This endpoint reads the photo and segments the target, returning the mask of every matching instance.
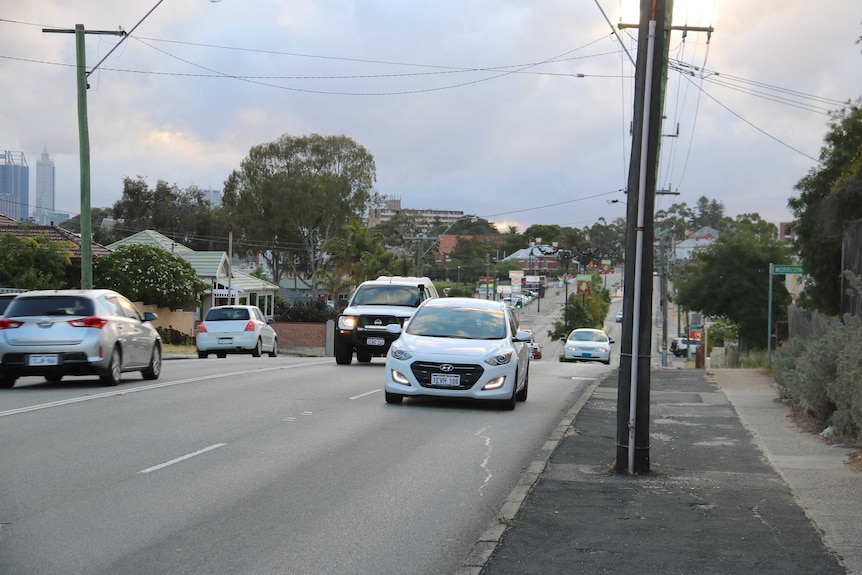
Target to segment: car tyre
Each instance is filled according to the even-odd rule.
[[[500,400],[499,405],[501,410],[508,411],[514,411],[516,404],[516,396],[517,394],[516,383],[513,387],[512,393],[510,398],[504,400]],[[516,382],[517,380],[517,374],[516,376]]]
[[[403,399],[403,395],[387,392],[385,392],[385,400],[387,404],[401,404]]]
[[[121,377],[122,356],[119,348],[114,346],[110,357],[107,372],[101,375],[100,379],[103,386],[115,386],[119,384]]]
[[[268,353],[269,357],[277,357],[278,353],[278,343],[277,339],[273,339],[273,345],[272,350]]]
[[[351,346],[340,338],[336,336],[334,344],[334,353],[337,365],[348,365],[351,363],[353,354]]]
[[[197,353],[199,359],[204,359],[208,358],[208,353],[204,351],[198,350]]]
[[[0,376],[0,389],[11,389],[15,384],[17,378],[14,376],[4,374]]]
[[[371,362],[372,358],[372,353],[369,351],[357,351],[356,355],[358,363],[367,363]]]
[[[145,380],[156,380],[160,376],[162,361],[161,349],[159,345],[155,344],[151,353],[150,361],[148,367],[142,370],[141,371],[142,375]]]
[[[218,358],[222,359],[226,358],[227,354],[223,352],[220,352],[216,354]]]
[[[45,379],[47,382],[54,383],[60,382],[62,380],[63,376],[62,374],[50,374],[45,376]]]
[[[529,377],[529,367],[526,374],[523,388],[517,392],[516,397],[516,401],[523,402],[527,400],[528,393]]]
[[[262,353],[262,343],[259,337],[258,339],[255,346],[252,350],[251,355],[256,358],[261,357]]]

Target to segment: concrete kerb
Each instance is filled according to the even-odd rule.
[[[592,383],[587,390],[560,421],[543,446],[536,458],[528,467],[501,507],[494,522],[480,537],[465,560],[461,568],[456,571],[456,575],[480,575],[485,565],[493,553],[510,523],[516,516],[527,497],[546,468],[551,456],[570,428],[577,415],[591,397],[596,389],[612,374],[609,372]]]

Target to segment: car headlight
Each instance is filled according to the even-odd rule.
[[[354,316],[338,316],[338,328],[344,330],[351,330],[355,328],[357,323],[357,318]]]
[[[508,364],[511,360],[514,352],[510,349],[504,351],[502,350],[493,354],[485,359],[484,362],[490,365],[495,366],[503,365]]]
[[[412,358],[412,354],[408,351],[401,345],[396,342],[391,345],[389,353],[394,359],[401,360],[408,360]]]

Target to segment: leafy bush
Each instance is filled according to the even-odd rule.
[[[294,322],[324,323],[330,319],[336,319],[338,315],[338,311],[328,306],[325,301],[318,299],[312,299],[304,301],[298,301],[292,304],[284,300],[280,299],[275,302],[274,317],[275,321]]]
[[[195,337],[177,330],[171,327],[164,328],[166,327],[157,326],[155,330],[160,334],[163,344],[180,345],[182,346],[189,345],[195,346]]]
[[[794,338],[777,350],[773,374],[783,397],[790,400],[808,416],[823,426],[834,426],[837,438],[852,444],[862,445],[862,372],[862,318],[846,315],[842,323],[818,336],[803,340]]]

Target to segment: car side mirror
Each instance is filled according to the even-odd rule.
[[[397,335],[401,333],[402,329],[401,325],[397,324],[388,324],[386,327],[386,332],[390,334]]]

